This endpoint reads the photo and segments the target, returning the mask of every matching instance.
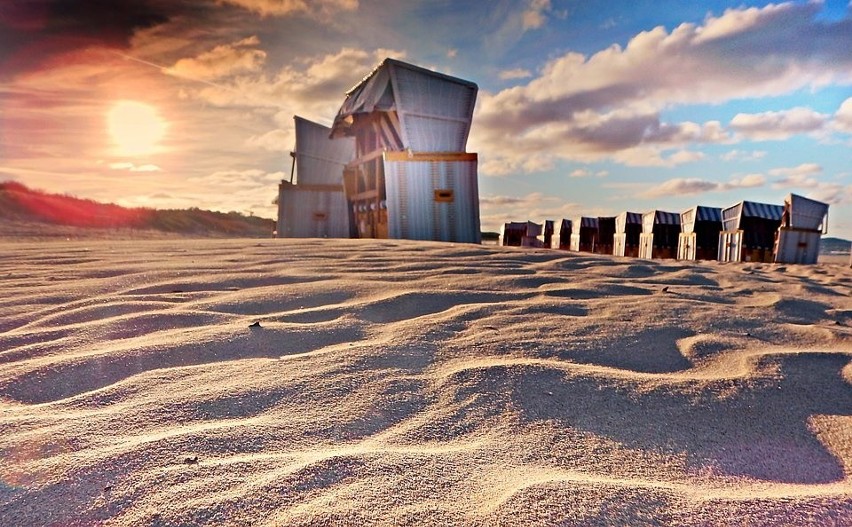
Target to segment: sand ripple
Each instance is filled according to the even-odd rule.
[[[843,266],[685,264],[572,253],[413,242],[340,240],[178,241],[11,244],[4,246],[0,274],[0,525],[852,525],[852,272]]]

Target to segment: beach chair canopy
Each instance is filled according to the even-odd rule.
[[[788,226],[796,229],[813,230],[823,230],[829,206],[828,204],[790,193],[785,200],[785,205],[789,211]]]
[[[393,59],[386,59],[358,84],[349,91],[334,121],[331,132],[332,137],[340,137],[354,134],[351,128],[358,117],[376,113],[384,114],[383,135],[382,141],[389,150],[410,150],[416,152],[464,152],[469,133],[478,88],[475,83],[446,75]]]
[[[542,225],[531,222],[527,222],[526,227],[526,236],[533,237],[540,236],[543,232]]]
[[[583,216],[576,219],[573,225],[579,229],[598,229],[598,217],[587,217]]]
[[[300,185],[331,185],[342,184],[343,167],[354,158],[355,148],[354,138],[343,138],[339,140],[333,140],[329,138],[330,128],[303,118],[299,116],[294,116],[296,137],[296,145],[293,153],[296,163],[296,183]]]
[[[750,201],[744,201],[723,209],[722,210],[723,231],[735,231],[741,228],[743,219],[748,218],[762,219],[773,221],[780,221],[783,215],[784,209],[783,205],[778,205],[754,202]]]
[[[642,225],[642,213],[630,212],[625,211],[616,216],[616,233],[620,233],[622,234],[626,233],[627,225]]]
[[[678,213],[656,210],[643,213],[642,218],[643,232],[648,233],[653,232],[654,227],[658,225],[680,225],[680,214]]]
[[[509,222],[504,224],[504,232],[508,232],[515,233],[520,236],[529,236],[534,237],[540,235],[542,232],[542,225],[534,223],[530,221],[525,222]]]
[[[696,223],[701,222],[721,223],[722,219],[721,208],[715,207],[708,207],[699,205],[686,210],[681,213],[681,226],[682,232],[693,232]]]

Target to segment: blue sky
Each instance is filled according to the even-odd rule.
[[[41,189],[134,206],[197,207],[274,217],[278,181],[289,175],[289,151],[293,146],[293,114],[329,125],[348,90],[385,57],[393,57],[476,82],[480,88],[468,150],[479,153],[482,229],[497,230],[504,221],[554,219],[656,209],[679,211],[694,205],[728,206],[744,199],[778,203],[791,191],[831,203],[829,234],[852,239],[852,12],[847,1],[769,3],[757,2],[610,1],[606,2],[545,0],[376,2],[368,0],[129,0],[120,4],[107,1],[33,0],[8,3],[0,12],[0,179],[14,179]],[[119,124],[131,120],[138,125],[132,130]]]

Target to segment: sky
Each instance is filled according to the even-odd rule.
[[[345,94],[387,56],[475,82],[480,87],[467,151],[478,153],[482,230],[499,231],[503,222],[615,215],[623,211],[681,211],[696,205],[725,207],[746,200],[780,204],[792,192],[830,203],[829,234],[852,240],[852,5],[848,0],[769,3],[756,1],[416,0],[401,2],[350,0],[4,0],[0,5],[0,180],[16,180],[34,188],[129,206],[212,209],[276,218],[277,184],[290,175],[294,114],[330,126]]]

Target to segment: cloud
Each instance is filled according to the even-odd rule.
[[[517,131],[508,128],[495,114],[477,120],[471,142],[472,147],[501,153],[493,160],[502,173],[494,173],[487,164],[482,172],[486,175],[501,175],[506,172],[528,172],[551,169],[557,159],[565,159],[589,163],[609,157],[629,166],[673,166],[702,159],[703,154],[693,151],[686,151],[682,147],[691,143],[726,143],[729,139],[717,121],[700,124],[690,122],[678,123],[662,123],[656,114],[635,114],[619,110],[602,114],[589,110],[577,113],[571,120],[551,123],[545,113],[552,110],[542,107],[541,124],[532,123]],[[509,104],[503,108],[510,115],[515,109]],[[483,106],[491,104],[486,95]]]
[[[540,153],[537,155],[525,157],[517,156],[508,157],[495,155],[487,157],[480,158],[479,167],[479,173],[487,176],[502,177],[525,173],[532,173],[548,171],[554,168],[555,164],[555,156],[544,153]]]
[[[553,102],[582,94],[599,96],[607,104],[635,101],[661,108],[668,105],[723,102],[736,97],[758,97],[781,94],[806,86],[825,86],[833,80],[852,81],[852,59],[846,51],[852,43],[852,20],[847,19],[830,25],[813,19],[820,9],[819,3],[797,4],[789,3],[760,9],[748,9],[749,17],[741,17],[739,10],[727,10],[722,17],[708,19],[704,26],[682,24],[668,34],[662,26],[636,35],[625,48],[615,45],[588,58],[576,53],[569,53],[552,61],[546,66],[544,75],[529,85],[528,95],[531,99]],[[724,33],[717,29],[715,38],[708,38],[709,30],[723,26],[729,27]],[[820,59],[837,61],[824,64]]]
[[[190,183],[202,184],[208,186],[208,188],[228,189],[234,191],[265,189],[267,191],[284,178],[284,172],[268,172],[258,169],[249,169],[247,170],[227,170],[217,171],[207,175],[199,176],[195,176],[189,179]]]
[[[247,139],[245,143],[249,148],[258,149],[274,152],[288,152],[294,147],[294,134],[289,130],[277,129],[258,136],[252,136]]]
[[[185,2],[164,2],[152,0],[126,0],[121,2],[119,9],[113,0],[93,0],[82,2],[75,0],[29,0],[17,2],[4,2],[0,12],[0,33],[3,37],[3,44],[0,48],[0,79],[47,67],[63,56],[89,48],[126,49],[137,31],[155,27],[173,18],[202,10]]]
[[[456,58],[458,54],[458,49],[454,48],[453,48],[447,50],[446,56],[449,58]]]
[[[527,33],[545,27],[549,17],[563,18],[567,17],[567,10],[554,10],[551,4],[551,0],[523,0],[508,2],[483,2],[475,3],[477,7],[464,7],[472,13],[475,8],[480,16],[476,24],[481,25],[482,37],[481,51],[485,56],[498,61],[514,48]],[[469,27],[462,30],[468,33]]]
[[[697,179],[691,179],[675,178],[667,181],[659,185],[655,186],[640,194],[640,196],[650,198],[666,196],[685,195],[690,195],[719,190],[720,183]]]
[[[845,100],[834,115],[834,124],[835,128],[843,132],[852,134],[852,97]]]
[[[121,170],[133,172],[157,172],[162,170],[159,166],[152,164],[135,165],[134,163],[128,162],[115,162],[108,165],[111,170]]]
[[[59,67],[35,71],[4,85],[4,118],[10,126],[0,128],[4,164],[35,170],[55,170],[55,159],[63,158],[62,175],[27,176],[35,183],[68,185],[64,189],[95,198],[107,196],[112,200],[150,194],[141,184],[167,190],[173,196],[186,196],[181,206],[206,203],[205,207],[245,208],[254,203],[270,203],[280,177],[264,177],[290,165],[284,153],[293,148],[292,131],[294,113],[329,125],[343,99],[345,92],[388,55],[405,56],[391,50],[346,50],[309,57],[276,70],[241,71],[216,79],[216,86],[169,75],[152,74],[152,67],[97,48],[74,52],[76,58]],[[104,118],[116,93],[156,106],[171,124],[173,132],[163,141],[163,151],[148,159],[119,157],[111,149]],[[257,39],[228,38],[221,49],[247,50],[258,49]],[[208,45],[198,54],[179,53],[178,57],[197,59],[217,47]],[[63,126],[38,126],[47,119],[61,119]],[[124,177],[127,181],[118,191],[114,179]],[[246,167],[257,168],[261,174],[241,173]],[[92,160],[105,160],[97,171],[91,166]],[[271,205],[256,212],[270,215]],[[254,191],[243,189],[240,185],[254,185]],[[228,69],[221,64],[215,65],[220,72]],[[179,100],[174,96],[181,91],[186,95]],[[168,174],[154,167],[168,167]],[[105,184],[94,177],[113,181]]]
[[[221,0],[221,2],[245,8],[262,16],[282,16],[303,15],[318,18],[326,18],[340,12],[357,10],[359,6],[358,0]]]
[[[506,196],[480,196],[479,203],[483,206],[500,206],[521,204],[529,201],[528,197]],[[541,193],[537,193],[535,198],[541,197]]]
[[[528,70],[521,68],[516,68],[514,69],[510,69],[499,72],[499,78],[505,80],[509,80],[527,78],[532,76],[532,73]]]
[[[734,116],[730,123],[730,127],[741,135],[749,139],[762,141],[769,140],[782,140],[798,134],[810,133],[820,131],[828,122],[829,116],[803,107],[799,107],[788,110],[775,112],[767,112],[755,114],[748,114],[740,113]]]
[[[703,152],[684,150],[676,151],[668,157],[668,162],[673,166],[697,161],[705,158],[705,154]]]
[[[571,119],[559,122],[551,122],[549,114],[559,110],[542,106],[530,109],[541,113],[520,117],[525,122],[514,135],[497,115],[487,115],[475,122],[486,129],[476,128],[472,143],[478,146],[482,143],[484,148],[502,145],[501,166],[529,172],[532,167],[551,167],[556,159],[566,159],[587,162],[597,161],[608,157],[630,166],[673,166],[702,159],[704,154],[683,149],[685,145],[696,143],[726,143],[732,140],[717,120],[701,124],[691,122],[662,123],[656,113],[638,114],[625,110],[617,110],[605,113],[588,110],[576,112]],[[516,104],[504,100],[503,110],[511,120]],[[487,96],[482,105],[487,108],[492,103]],[[524,152],[516,157],[513,152]],[[486,167],[485,175],[490,175]]]
[[[533,192],[521,197],[513,196],[480,196],[480,206],[486,210],[496,208],[502,208],[508,206],[512,206],[518,209],[532,209],[544,206],[549,207],[562,201],[559,198],[539,192]]]
[[[600,29],[611,29],[617,26],[618,22],[612,17],[610,17],[603,22],[599,26]]]
[[[164,71],[169,74],[190,79],[205,80],[212,80],[240,73],[257,72],[263,67],[266,59],[266,52],[255,48],[260,42],[256,36],[252,36],[231,44],[220,45],[193,58],[183,58],[179,60],[171,67]]]
[[[836,183],[822,183],[810,192],[806,193],[806,197],[834,205],[847,205],[852,204],[852,185],[844,185]]]
[[[569,172],[569,177],[573,178],[577,178],[592,177],[592,176],[601,178],[609,175],[609,172],[605,170],[594,172],[586,168],[581,168],[573,170],[570,174]]]
[[[823,170],[821,166],[815,163],[804,163],[794,167],[778,168],[769,170],[769,174],[775,176],[783,176],[787,177],[790,176],[795,177],[810,176],[821,173]]]
[[[246,9],[264,17],[308,17],[320,23],[326,23],[340,12],[353,12],[359,8],[358,0],[123,0],[117,4],[114,0],[33,0],[7,1],[0,10],[0,33],[2,40],[0,47],[0,79],[12,78],[22,73],[51,67],[55,63],[68,64],[68,53],[94,48],[107,49],[123,52],[132,48],[142,58],[169,56],[169,62],[175,58],[170,52],[206,46],[226,36],[230,37],[244,26],[235,22],[234,9]],[[252,31],[260,31],[256,22]]]
[[[802,192],[808,197],[831,204],[852,203],[852,185],[844,185],[840,183],[822,181],[817,176],[822,174],[823,168],[815,163],[805,163],[792,167],[782,167],[769,170],[768,175],[773,178],[771,188]],[[739,189],[764,187],[768,182],[767,176],[760,173],[752,173],[724,182],[713,181],[696,178],[673,178],[639,193],[639,197],[648,198],[694,195],[712,192],[721,192]]]
[[[183,181],[163,180],[157,186],[157,192],[152,192],[153,185],[149,183],[124,195],[118,202],[128,206],[140,206],[162,208],[184,208],[202,205],[202,208],[224,212],[235,211],[247,212],[251,211],[264,217],[274,217],[275,209],[270,203],[279,182],[285,177],[284,173],[251,169],[249,170],[222,170],[190,177]],[[221,199],[224,194],[228,199]],[[167,186],[167,191],[162,189]]]
[[[647,167],[674,167],[679,165],[698,161],[707,157],[704,153],[696,151],[686,150],[680,150],[672,151],[653,146],[638,146],[640,147],[629,148],[616,152],[612,154],[612,159],[626,166]]]
[[[731,180],[720,189],[725,190],[740,188],[752,188],[764,186],[766,183],[766,178],[764,175],[757,173],[752,174],[748,174],[740,178],[736,178]]]
[[[815,163],[805,163],[794,167],[784,167],[769,170],[769,174],[778,178],[773,183],[773,187],[778,189],[792,187],[802,189],[819,189],[822,185],[816,176],[822,173],[823,170],[821,166]]]
[[[663,123],[659,116],[662,110],[685,105],[724,103],[731,100],[779,96],[806,88],[815,90],[832,84],[852,84],[852,17],[834,21],[816,20],[821,7],[820,2],[772,4],[763,8],[730,9],[718,17],[709,16],[702,24],[684,23],[669,32],[661,26],[635,35],[624,48],[617,44],[589,56],[572,51],[546,62],[539,75],[523,85],[492,93],[481,92],[472,139],[482,151],[498,152],[502,164],[517,168],[536,164],[519,158],[547,157],[585,162],[607,158],[640,160],[642,156],[623,153],[641,147],[663,150],[663,154],[645,157],[654,164],[666,158],[665,149],[680,149],[692,143],[726,143],[736,141],[719,123]],[[805,108],[778,114],[785,134],[816,130],[826,118]],[[732,123],[741,135],[768,137],[774,133],[764,123],[769,114],[760,118],[743,116]]]
[[[118,97],[143,103],[156,109],[156,113],[164,116],[171,112],[162,112],[174,102],[174,93],[171,78],[159,74],[151,75],[150,67],[126,60],[107,50],[100,48],[70,51],[62,57],[66,58],[49,68],[29,71],[5,83],[0,82],[0,103],[3,125],[0,125],[0,157],[25,167],[45,167],[55,164],[55,159],[63,159],[63,170],[71,170],[71,159],[90,161],[101,159],[107,162],[134,161],[138,166],[145,162],[172,165],[171,161],[155,155],[144,159],[137,157],[130,158],[117,152],[109,131],[107,117]],[[160,144],[173,139],[170,132]],[[157,154],[163,153],[158,147]]]
[[[852,204],[852,185],[846,185],[836,182],[825,181],[822,175],[823,167],[815,163],[804,163],[797,166],[776,168],[769,171],[769,175],[777,177],[772,184],[773,188],[799,191],[807,197],[831,204]]]
[[[698,29],[696,42],[709,42],[740,35],[758,26],[768,18],[777,15],[784,17],[785,5],[774,5],[770,4],[764,8],[727,9],[721,17],[707,16],[704,26]]]
[[[369,51],[352,48],[343,48],[339,52],[305,59],[294,65],[285,66],[271,75],[264,73],[241,75],[218,82],[213,86],[198,88],[188,86],[185,92],[187,96],[205,101],[216,106],[225,107],[273,108],[286,109],[290,116],[297,113],[310,119],[319,121],[333,117],[348,90],[387,57],[404,58],[405,52],[383,49]]]
[[[720,192],[734,189],[759,187],[765,185],[766,179],[762,174],[751,174],[739,179],[733,179],[728,182],[720,182],[691,178],[673,178],[638,194],[643,198],[656,198],[660,197],[693,195],[711,192]]]
[[[525,221],[529,220],[539,222],[545,219],[557,219],[577,216],[581,212],[589,212],[581,204],[566,202],[556,197],[539,192],[534,192],[523,196],[486,195],[480,196],[481,213],[480,218],[483,230],[501,231],[504,223],[511,221]]]
[[[537,29],[543,26],[546,21],[546,14],[552,10],[552,8],[550,0],[530,0],[529,5],[526,10],[522,13],[522,27],[524,30]]]
[[[761,159],[767,155],[767,151],[746,151],[734,149],[720,156],[721,159],[725,161],[749,161]]]

